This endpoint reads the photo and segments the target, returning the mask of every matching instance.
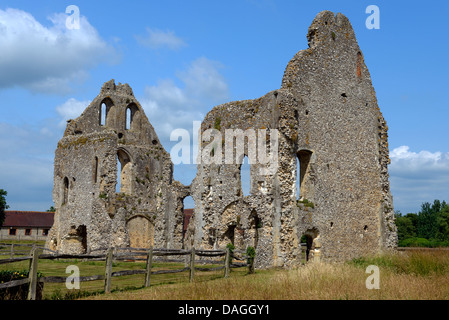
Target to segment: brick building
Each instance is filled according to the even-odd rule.
[[[5,219],[3,224],[0,228],[0,240],[46,240],[49,230],[53,224],[54,216],[53,212],[18,211],[17,211],[5,211]]]

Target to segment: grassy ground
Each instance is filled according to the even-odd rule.
[[[70,271],[66,274],[66,268],[70,265],[76,265],[79,269],[80,276],[104,275],[105,269],[105,261],[85,261],[73,259],[65,259],[53,260],[39,259],[38,264],[38,271],[44,276],[62,276],[66,277],[71,275]],[[81,282],[79,290],[68,290],[64,283],[44,283],[43,299],[71,299],[79,297],[94,295],[102,295],[104,292],[104,280],[95,280],[97,281]],[[132,290],[139,288],[143,288],[145,278],[144,274],[114,277],[111,281],[112,292]],[[177,283],[189,283],[189,271],[180,273],[151,275],[151,286],[156,287]],[[146,268],[146,264],[144,261],[140,262],[114,261],[112,271],[131,270],[139,269],[142,270]],[[208,281],[223,277],[224,270],[203,272],[195,271],[195,280],[199,282]],[[152,271],[176,269],[181,269],[185,267],[184,263],[176,263],[160,262],[154,261],[152,265]],[[0,270],[11,270],[20,271],[29,269],[29,261],[22,261],[13,263],[0,265]],[[16,246],[13,252],[24,254],[15,256],[18,257],[29,254],[31,247]],[[9,249],[1,249],[5,252],[0,254],[0,259],[5,259],[10,258]],[[247,274],[247,269],[243,268],[238,271],[234,270],[234,275]],[[218,265],[205,265],[199,267],[215,267]],[[42,245],[40,242],[35,244]]]
[[[311,263],[293,270],[270,270],[258,271],[253,275],[237,275],[232,273],[229,279],[216,279],[212,281],[189,283],[184,282],[129,291],[89,297],[88,299],[96,299],[151,300],[156,299],[171,300],[197,300],[201,299],[218,300],[275,300],[305,300],[309,299],[330,300],[340,299],[359,300],[399,300],[413,299],[424,300],[431,299],[436,300],[449,299],[449,253],[444,250],[434,252],[416,252],[403,254],[389,255],[359,259],[345,263],[323,263],[315,264]],[[366,285],[367,276],[366,267],[373,264],[378,266],[380,271],[380,289],[367,290]]]
[[[81,290],[67,290],[63,283],[55,284],[46,283],[44,287],[44,299],[67,299],[76,298],[110,300],[199,300],[203,299],[214,300],[271,300],[305,300],[309,299],[330,300],[340,299],[361,300],[382,300],[405,299],[432,300],[449,299],[449,251],[444,250],[406,252],[394,254],[360,258],[344,263],[312,263],[290,270],[256,270],[256,274],[248,275],[246,268],[233,269],[228,279],[223,279],[223,271],[209,272],[195,272],[195,283],[189,283],[189,272],[152,276],[152,287],[143,288],[144,275],[116,277],[112,279],[113,293],[103,294],[104,280],[81,283]],[[45,276],[69,276],[65,271],[68,265],[75,265],[79,267],[81,276],[104,274],[104,261],[48,260],[40,259],[38,270]],[[370,265],[378,266],[380,271],[380,289],[366,289],[366,281],[369,275],[365,269]],[[145,268],[145,262],[115,262],[113,266],[113,271]],[[7,269],[23,270],[29,267],[28,261],[5,265],[0,265],[0,270]],[[153,263],[153,270],[184,267],[183,263]]]

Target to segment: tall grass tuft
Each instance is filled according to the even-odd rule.
[[[449,251],[443,250],[417,250],[410,252],[402,252],[368,257],[364,257],[353,259],[349,264],[365,268],[369,265],[376,265],[379,267],[387,268],[398,274],[409,274],[423,276],[434,275],[440,275],[449,274]]]

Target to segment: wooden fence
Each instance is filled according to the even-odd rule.
[[[145,274],[145,279],[144,286],[148,288],[151,284],[151,276],[159,274],[178,273],[189,271],[189,281],[193,283],[195,276],[195,271],[213,271],[224,270],[224,277],[228,277],[230,272],[231,268],[248,267],[250,271],[254,269],[254,259],[247,259],[248,263],[233,263],[232,259],[243,260],[248,258],[240,251],[235,251],[232,254],[227,247],[226,250],[197,250],[193,248],[189,250],[134,248],[111,248],[99,250],[99,254],[63,254],[42,247],[32,246],[30,252],[27,254],[22,251],[16,253],[17,246],[26,246],[28,245],[8,244],[0,244],[0,249],[10,246],[9,251],[0,251],[0,254],[10,254],[10,259],[0,259],[0,264],[6,264],[21,261],[30,261],[29,273],[28,278],[6,282],[0,284],[0,289],[18,286],[29,283],[28,300],[36,300],[36,289],[38,283],[65,283],[68,277],[54,276],[38,277],[38,259],[79,259],[88,260],[105,261],[105,270],[104,274],[72,278],[73,280],[81,282],[99,280],[104,280],[104,290],[107,294],[111,292],[111,278],[115,277],[138,274]],[[146,265],[145,269],[129,270],[124,270],[112,272],[112,264],[113,260],[138,261],[146,260]],[[185,261],[185,267],[173,270],[152,270],[153,261],[159,259],[161,261]],[[166,257],[184,256],[184,260],[180,259],[171,260]],[[221,264],[217,267],[200,267],[206,264]],[[39,250],[51,252],[47,254],[39,254]],[[217,260],[217,257],[225,256],[223,261]],[[16,255],[25,255],[21,257],[13,257]],[[240,252],[241,256],[234,254]],[[198,261],[196,257],[203,258]]]

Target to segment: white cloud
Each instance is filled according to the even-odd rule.
[[[423,202],[431,202],[436,199],[449,201],[449,152],[432,152],[426,151],[414,152],[407,146],[401,146],[394,149],[390,152],[391,163],[389,169],[391,185],[391,189],[393,194],[395,207],[404,212],[415,212],[419,210],[420,206]]]
[[[115,50],[102,39],[94,27],[90,25],[86,17],[80,16],[80,29],[68,30],[65,24],[68,15],[62,13],[54,15],[48,18],[53,25],[49,27],[44,26],[40,23],[29,13],[21,10],[8,8],[0,11],[0,48],[2,48],[0,58],[0,88],[20,86],[35,92],[66,93],[70,90],[70,82],[83,81],[88,75],[88,70],[102,62],[114,63],[118,61],[118,55]]]
[[[167,48],[171,50],[176,50],[187,45],[182,39],[175,35],[173,31],[168,30],[164,31],[157,29],[146,28],[147,34],[146,36],[142,36],[136,35],[135,37],[138,43],[146,47],[153,49]]]
[[[204,57],[200,57],[191,63],[191,65],[184,71],[178,72],[178,77],[184,82],[186,90],[192,98],[214,101],[222,100],[228,98],[228,86],[223,76],[218,71],[223,67],[221,63],[210,60]]]
[[[422,179],[439,179],[445,176],[443,174],[449,174],[449,153],[437,152],[432,153],[428,151],[412,152],[408,146],[401,146],[396,148],[390,153],[391,163],[391,168],[395,173],[396,175],[407,176],[411,176]]]
[[[159,137],[166,145],[169,144],[170,133],[177,128],[181,128],[192,131],[192,121],[201,121],[206,113],[215,105],[226,101],[229,97],[228,87],[224,77],[220,74],[218,70],[221,65],[206,58],[200,58],[195,60],[184,70],[177,73],[177,77],[183,83],[182,87],[176,85],[174,81],[170,79],[161,80],[154,86],[145,87],[144,97],[140,101],[150,121],[154,127]]]
[[[80,101],[76,99],[72,98],[71,98],[67,100],[67,101],[60,105],[56,107],[56,111],[61,118],[61,120],[58,125],[61,128],[65,128],[67,120],[72,119],[78,118],[91,102],[92,101]]]
[[[183,85],[178,87],[173,79],[160,80],[155,86],[149,86],[145,88],[144,97],[139,100],[149,120],[155,129],[158,136],[167,151],[170,152],[172,147],[179,142],[170,141],[170,135],[173,130],[180,128],[189,131],[192,144],[193,142],[193,121],[202,121],[206,113],[210,111],[215,105],[223,103],[229,100],[229,95],[228,86],[224,78],[218,71],[221,66],[218,62],[212,61],[206,58],[200,58],[191,62],[189,66],[184,70],[177,73],[177,77]],[[196,164],[180,164],[174,166],[174,178],[185,184],[190,184],[196,173]],[[193,147],[191,143],[191,159],[193,162]]]

